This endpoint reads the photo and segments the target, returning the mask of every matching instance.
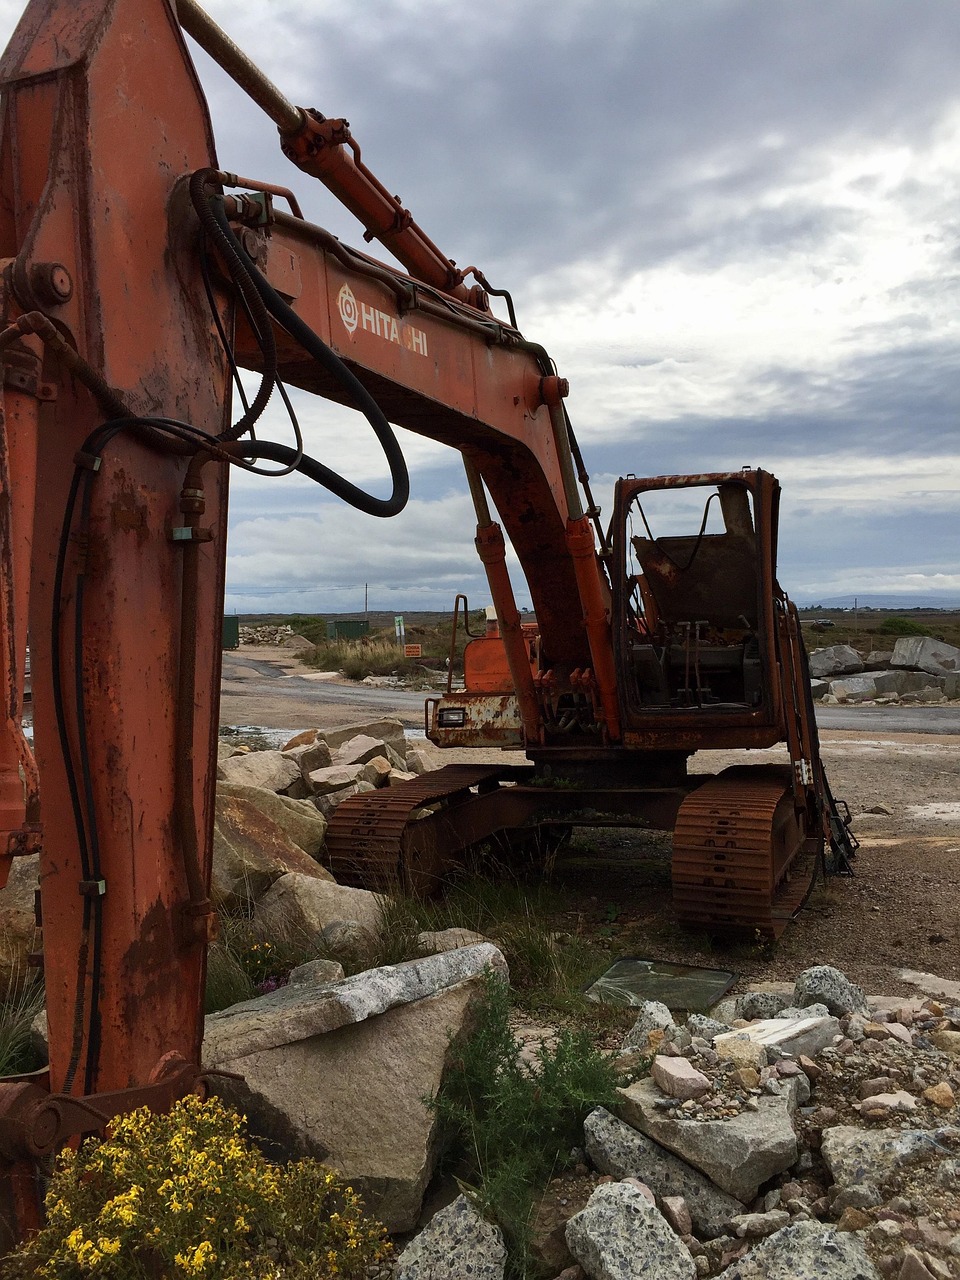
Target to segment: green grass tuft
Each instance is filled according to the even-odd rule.
[[[534,1274],[530,1253],[530,1219],[536,1195],[569,1163],[572,1149],[582,1141],[582,1125],[587,1114],[597,1106],[612,1106],[618,1079],[611,1058],[597,1051],[587,1031],[560,1030],[555,1047],[541,1046],[534,1068],[521,1064],[509,1020],[511,1007],[510,989],[501,979],[489,973],[472,1035],[454,1049],[454,1058],[439,1094],[431,1103],[453,1144],[459,1170],[482,1212],[500,1225],[509,1249],[509,1275],[517,1280]]]

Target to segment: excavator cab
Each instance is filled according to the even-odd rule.
[[[779,487],[774,477],[760,470],[735,473],[619,480],[616,497],[614,551],[615,635],[625,742],[634,734],[680,735],[683,746],[769,746],[780,737],[774,606],[779,592],[775,575],[776,521]]]

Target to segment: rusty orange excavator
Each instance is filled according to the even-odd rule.
[[[843,864],[853,848],[822,771],[798,617],[775,580],[779,484],[763,470],[618,481],[610,526],[604,529],[563,402],[568,388],[545,351],[519,333],[510,296],[448,260],[366,167],[346,122],[291,105],[192,0],[31,0],[3,57],[0,168],[2,431],[0,435],[0,646],[6,724],[0,740],[0,865],[38,851],[50,1069],[0,1084],[0,1168],[16,1237],[39,1222],[37,1160],[133,1106],[161,1107],[205,1082],[199,1066],[206,948],[217,927],[209,893],[229,468],[304,474],[375,517],[401,510],[409,486],[393,423],[459,449],[477,512],[477,543],[500,628],[466,647],[464,688],[427,703],[428,734],[439,746],[522,748],[526,767],[455,766],[342,804],[328,834],[333,869],[346,881],[430,887],[471,843],[494,839],[522,854],[549,851],[572,825],[612,823],[674,829],[673,892],[679,919],[712,932],[741,928],[777,936],[827,859]],[[330,189],[404,267],[386,266],[305,220],[291,191],[222,171],[184,30],[230,73],[278,125],[284,154]],[[254,439],[252,430],[272,393],[288,384],[361,409],[384,450],[393,479],[390,497],[366,494],[294,445]],[[713,777],[687,774],[686,759],[699,748],[764,748],[786,741],[789,764],[737,765]],[[522,623],[505,563],[508,537],[527,581],[537,624]],[[233,419],[230,387],[239,366],[259,374],[259,388]],[[23,674],[30,635],[35,739],[22,731]]]

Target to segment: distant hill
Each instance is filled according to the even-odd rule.
[[[807,601],[798,601],[798,607],[805,608],[815,607],[853,609],[856,601],[858,608],[906,610],[919,609],[923,610],[938,609],[953,610],[960,609],[960,592],[931,592],[921,596],[904,593],[850,595],[812,598]]]

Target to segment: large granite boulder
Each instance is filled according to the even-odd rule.
[[[501,953],[490,943],[375,970],[323,986],[291,985],[206,1018],[203,1066],[235,1073],[240,1079],[217,1077],[217,1089],[247,1116],[251,1131],[272,1154],[281,1159],[311,1155],[333,1165],[362,1194],[369,1210],[392,1231],[409,1231],[417,1221],[423,1194],[440,1150],[435,1116],[425,1100],[436,1094],[460,1036],[469,1027],[471,1011],[483,993],[486,970],[507,973]]]
[[[263,788],[250,786],[246,784],[221,781],[216,788],[218,796],[234,796],[248,801],[285,831],[291,840],[312,857],[316,858],[322,849],[327,827],[327,821],[311,801],[294,799]]]
[[[941,1161],[944,1151],[960,1141],[960,1128],[948,1127],[941,1130],[894,1129],[870,1129],[841,1125],[823,1130],[821,1154],[836,1184],[845,1188],[865,1181],[880,1187],[888,1182],[904,1168]]]
[[[636,1280],[645,1274],[660,1280],[693,1280],[697,1273],[692,1256],[662,1215],[638,1188],[628,1183],[618,1182],[599,1186],[591,1196],[585,1208],[571,1218],[566,1227],[567,1244],[571,1252],[592,1280]],[[642,1271],[637,1266],[642,1258]]]
[[[339,791],[366,779],[364,775],[364,766],[358,762],[350,764],[335,764],[327,767],[311,770],[305,779],[313,795],[320,796]]]
[[[332,762],[335,765],[347,766],[355,764],[365,764],[377,757],[384,756],[385,746],[384,741],[368,734],[357,734],[352,738],[345,741],[333,751]]]
[[[330,766],[332,759],[329,747],[325,741],[314,733],[313,737],[308,737],[304,742],[299,742],[294,746],[287,746],[283,748],[282,753],[286,758],[296,763],[300,771],[301,776],[305,781],[312,770]]]
[[[397,1260],[394,1280],[503,1280],[507,1257],[503,1235],[499,1228],[483,1219],[472,1203],[461,1194],[451,1203],[434,1215],[424,1229],[403,1249]]]
[[[657,1106],[663,1096],[652,1080],[644,1079],[618,1091],[622,1116],[627,1123],[697,1168],[728,1194],[745,1203],[754,1199],[761,1184],[791,1166],[798,1157],[798,1145],[791,1118],[794,1097],[791,1092],[758,1098],[758,1110],[746,1110],[730,1119],[704,1121],[671,1118]]]
[[[810,677],[831,679],[838,676],[859,674],[864,668],[862,659],[855,649],[847,645],[836,645],[812,651],[809,656]]]
[[[351,739],[361,735],[365,735],[389,745],[402,757],[406,757],[406,742],[403,724],[398,720],[391,718],[379,719],[348,724],[318,731],[320,737],[325,740],[331,751],[334,752]]]
[[[215,804],[211,898],[217,909],[233,910],[250,907],[279,879],[293,873],[305,881],[332,881],[332,876],[286,834],[279,825],[248,800],[240,796],[218,792]]]
[[[943,676],[960,671],[960,649],[931,637],[902,637],[896,641],[891,662],[891,667],[922,671],[935,676]]]
[[[868,1006],[865,995],[860,987],[850,982],[840,970],[828,965],[819,965],[803,971],[796,979],[792,1003],[800,1009],[816,1003],[826,1006],[831,1014],[837,1017],[843,1017],[851,1013],[868,1013]]]
[[[873,675],[860,675],[858,676],[849,676],[831,681],[829,685],[829,692],[841,701],[853,702],[874,700],[878,693],[877,683]]]
[[[256,908],[256,920],[268,936],[291,939],[317,938],[327,926],[336,921],[355,921],[375,937],[379,937],[383,898],[368,891],[336,884],[327,872],[325,880],[292,872],[276,880],[258,902]]]
[[[300,770],[298,764],[277,750],[247,752],[231,756],[218,765],[218,778],[225,781],[244,784],[277,792],[285,791],[291,784],[300,779]]]

